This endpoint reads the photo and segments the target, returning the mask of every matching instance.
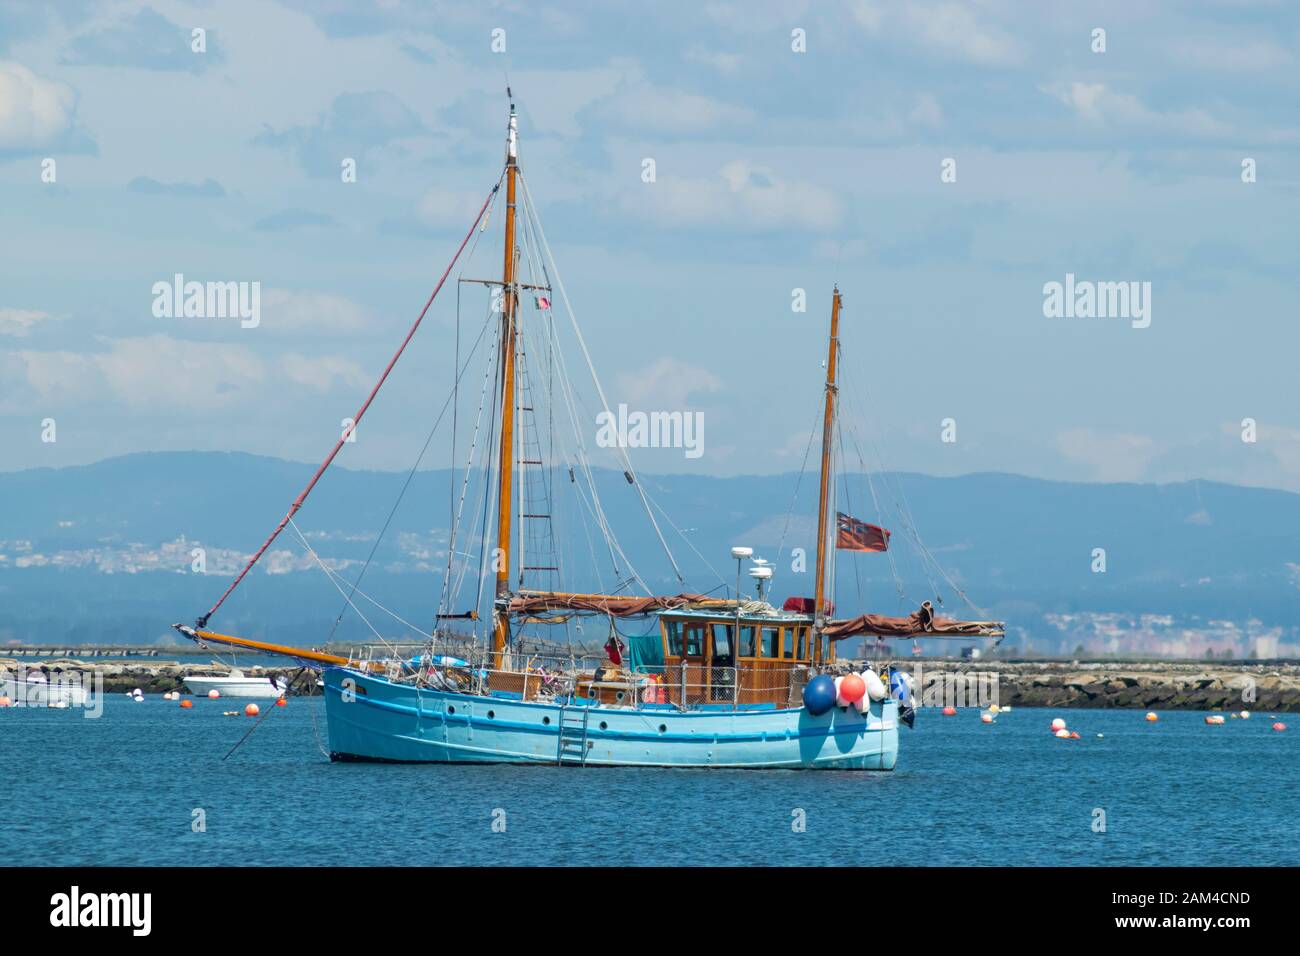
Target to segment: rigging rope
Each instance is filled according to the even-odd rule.
[[[293,502],[288,512],[212,607],[195,622],[198,629],[205,628],[212,614],[218,610],[292,519],[356,428],[419,327],[458,259],[473,236],[478,225],[500,187],[500,177],[482,205],[471,226],[419,314],[373,388],[353,417],[351,427],[344,432],[303,490]]]
[[[561,294],[574,332],[606,415],[612,418],[613,416],[579,326],[572,306],[544,232],[535,210],[526,181],[521,171],[519,175],[526,209],[534,216],[538,238],[555,274],[556,284]],[[679,582],[685,580],[650,506],[626,451],[619,442],[618,448],[625,466],[637,489],[647,516]]]

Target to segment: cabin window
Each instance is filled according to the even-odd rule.
[[[807,627],[799,627],[793,629],[793,635],[792,639],[788,641],[787,648],[793,646],[795,649],[794,658],[800,660],[807,659]]]
[[[682,639],[681,622],[674,620],[665,620],[664,624],[667,636],[668,655],[676,657],[682,656]]]
[[[730,658],[732,654],[731,645],[731,636],[732,626],[721,622],[715,622],[711,625],[712,647],[712,656],[715,661],[720,658]]]
[[[778,627],[764,627],[762,643],[763,649],[762,657],[767,658],[774,658],[778,657],[780,644],[780,637],[781,629]]]
[[[740,631],[740,639],[739,644],[743,657],[758,657],[756,629],[753,625],[742,625]]]
[[[704,643],[705,629],[703,623],[690,622],[685,627],[685,649],[687,657],[698,657],[704,655]]]

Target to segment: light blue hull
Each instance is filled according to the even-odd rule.
[[[640,708],[568,705],[422,689],[336,667],[324,673],[327,726],[331,759],[412,762],[572,764],[592,766],[635,766],[893,770],[898,753],[897,702],[872,702],[869,714],[836,708],[816,718],[803,709],[677,711],[665,705],[644,705]],[[345,693],[345,680],[355,681],[355,692]]]

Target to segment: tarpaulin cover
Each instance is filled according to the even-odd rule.
[[[662,637],[659,630],[646,634],[627,637],[628,651],[627,657],[628,665],[632,671],[640,673],[662,673],[665,668]]]

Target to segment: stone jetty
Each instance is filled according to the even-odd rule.
[[[1162,710],[1205,710],[1300,711],[1300,662],[1234,662],[1176,661],[1144,662],[1110,661],[1001,661],[996,659],[964,660],[931,658],[899,661],[905,669],[920,673],[924,685],[934,676],[997,677],[997,701],[1001,706],[1119,708]],[[185,675],[225,675],[232,669],[225,665],[154,659],[123,661],[83,660],[79,658],[30,659],[0,658],[0,673],[38,668],[50,676],[63,672],[79,673],[90,682],[102,674],[106,693],[127,692],[137,687],[150,694],[184,689]],[[247,676],[294,678],[299,668],[251,666],[240,668]],[[294,686],[294,694],[317,694],[314,675],[307,671]]]
[[[997,675],[997,701],[1001,706],[1046,707],[1124,708],[1155,710],[1203,710],[1300,711],[1300,664],[1293,662],[1225,662],[1187,661],[1134,662],[1094,661],[1024,661],[925,659],[902,662],[905,669],[919,669],[926,684],[933,675]]]
[[[172,660],[124,661],[88,661],[77,658],[42,659],[38,662],[28,659],[0,658],[0,674],[36,671],[44,672],[50,680],[62,673],[78,674],[89,687],[101,675],[104,693],[126,693],[138,687],[147,694],[177,691],[188,693],[182,681],[187,676],[224,676],[230,673],[231,667],[215,663],[205,664]],[[247,677],[281,677],[290,681],[300,672],[297,666],[279,667],[246,666],[238,668]],[[292,690],[293,695],[312,695],[318,692],[315,682],[316,675],[308,671],[299,676]]]

